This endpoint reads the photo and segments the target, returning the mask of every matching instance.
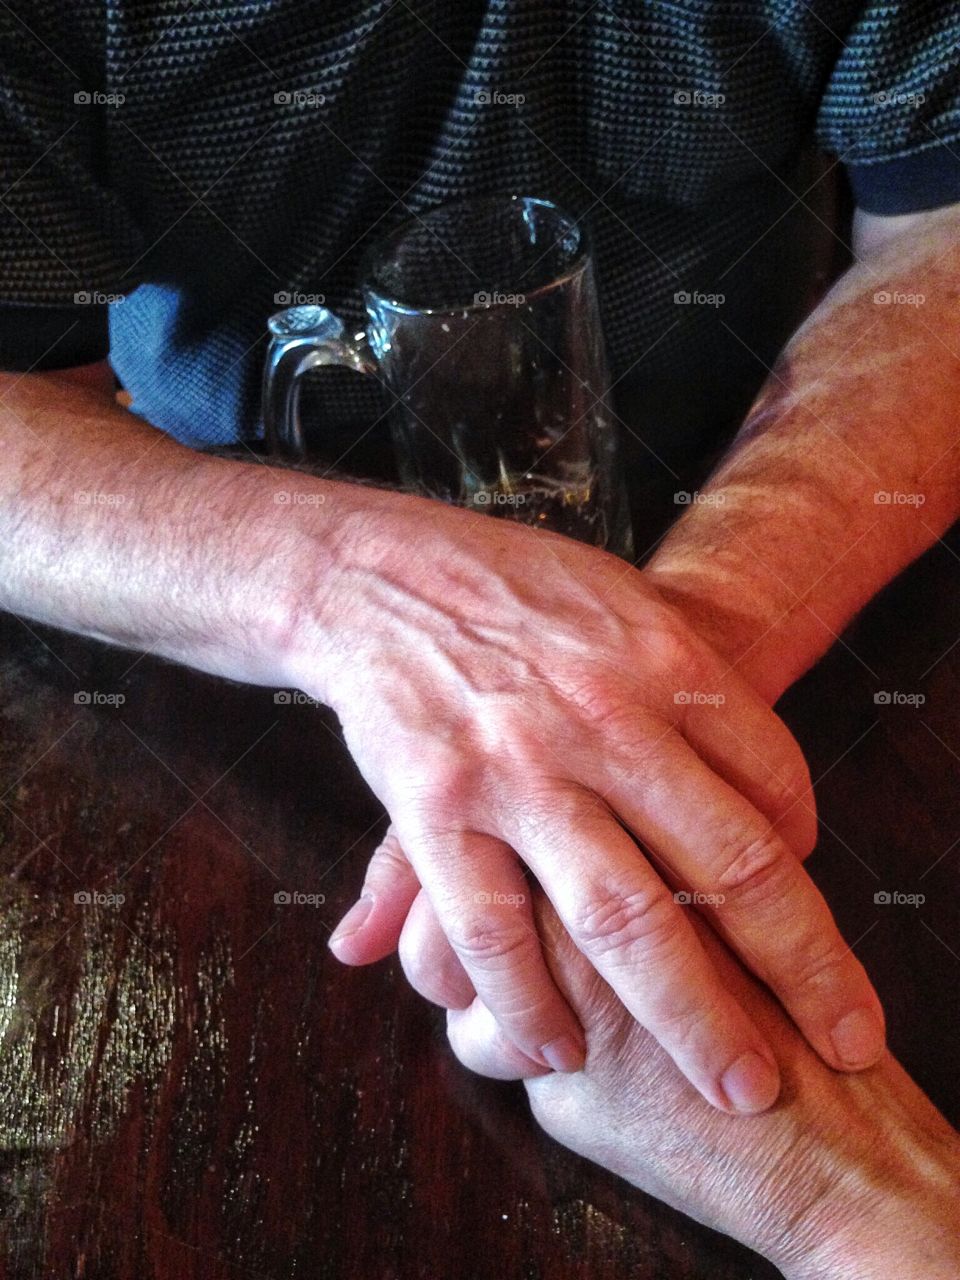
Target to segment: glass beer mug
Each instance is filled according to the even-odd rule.
[[[336,364],[379,379],[394,397],[391,426],[402,487],[413,493],[562,533],[632,559],[632,536],[624,477],[618,459],[618,429],[607,404],[609,378],[591,257],[582,228],[552,202],[517,196],[483,198],[445,205],[404,224],[365,255],[362,286],[369,324],[365,333],[349,337],[341,320],[323,306],[296,306],[273,315],[264,386],[264,419],[269,448],[281,456],[303,458],[305,445],[298,412],[300,379],[309,370]]]

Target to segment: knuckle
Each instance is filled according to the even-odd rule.
[[[840,977],[848,962],[849,952],[841,938],[818,938],[799,948],[799,953],[790,957],[788,979],[790,988],[798,992],[812,991],[818,992],[833,985]]]
[[[798,807],[798,801],[807,793],[809,786],[809,778],[803,776],[803,772],[797,769],[772,768],[767,776],[765,788],[770,808],[776,817]]]
[[[786,761],[777,759],[767,765],[766,770],[759,780],[763,795],[762,808],[766,815],[779,826],[782,831],[789,832],[788,840],[792,852],[803,861],[815,848],[818,837],[817,809],[808,766],[797,748]]]
[[[461,814],[470,805],[477,794],[483,771],[480,760],[462,755],[453,755],[430,763],[428,771],[409,788],[407,798],[414,811],[423,816]]]
[[[803,836],[796,839],[796,852],[801,861],[806,860],[813,852],[817,845],[819,837],[819,826],[816,809],[812,801],[802,801],[800,807]]]
[[[410,873],[410,865],[397,836],[389,832],[371,857],[368,869],[368,879],[375,875],[391,881]]]
[[[531,778],[524,787],[504,794],[499,809],[502,838],[515,849],[522,850],[542,843],[545,831],[550,833],[554,849],[561,856],[576,847],[577,842],[592,839],[601,842],[609,838],[609,811],[597,796],[576,784]]]
[[[666,724],[652,708],[660,699],[659,694],[648,696],[649,690],[638,680],[629,682],[620,675],[592,677],[567,686],[564,696],[566,704],[585,736],[585,740],[595,746],[599,740],[605,752],[628,758],[633,769],[656,769],[661,751],[659,747]]]
[[[596,893],[589,906],[572,922],[573,933],[579,947],[588,957],[597,958],[643,945],[646,949],[660,951],[674,943],[682,926],[682,920],[664,886],[651,886],[650,888],[636,889],[621,894],[604,891]]]
[[[671,1055],[686,1055],[702,1048],[708,1034],[709,1015],[698,1005],[691,1002],[689,998],[681,997],[662,998],[651,1009],[651,1020],[655,1021],[658,1038],[669,1043]]]
[[[771,766],[767,779],[766,786],[770,804],[776,816],[789,811],[796,813],[804,806],[809,810],[813,810],[814,802],[810,774],[806,763],[798,753],[798,758],[785,763]]]
[[[501,800],[501,813],[504,820],[504,830],[519,840],[525,840],[540,834],[547,820],[559,827],[574,825],[584,816],[584,794],[569,783],[534,776],[526,780],[524,787],[504,793]]]
[[[644,632],[644,641],[649,658],[666,676],[681,675],[687,680],[694,680],[704,672],[706,666],[704,649],[693,634],[680,612],[671,606],[664,608],[658,619],[657,624]]]
[[[581,677],[565,689],[565,699],[575,710],[588,727],[598,732],[616,731],[633,710],[618,680],[605,676],[592,676],[585,679]]]
[[[800,829],[802,833],[797,839],[797,849],[800,857],[805,858],[811,854],[817,843],[819,832],[818,811],[809,773],[804,765],[803,771],[796,774],[792,782],[793,799],[785,807],[783,812],[788,812],[793,821],[794,827]]]
[[[723,850],[719,861],[724,868],[717,881],[719,888],[743,901],[764,901],[780,897],[786,890],[791,869],[791,857],[778,834],[772,828],[745,844],[733,838]]]
[[[527,929],[506,922],[491,914],[476,914],[456,923],[446,929],[448,940],[454,951],[464,964],[479,967],[500,967],[504,961],[518,960],[531,946],[534,938]]]
[[[447,762],[434,771],[427,782],[435,802],[444,808],[458,806],[465,802],[472,793],[476,785],[478,774],[477,762],[458,757]]]

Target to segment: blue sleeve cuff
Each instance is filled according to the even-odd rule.
[[[858,207],[869,213],[892,216],[939,208],[960,201],[960,142],[952,145],[941,144],[891,160],[866,164],[850,164],[846,166]]]
[[[0,302],[0,370],[17,372],[63,369],[95,363],[107,358],[109,353],[108,306],[92,303],[57,306]]]

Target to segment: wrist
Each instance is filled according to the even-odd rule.
[[[960,1200],[960,1137],[889,1053],[873,1070],[849,1077],[829,1072],[806,1051],[794,1060],[795,1075],[781,1104],[769,1114],[769,1124],[752,1147],[752,1172],[736,1181],[764,1190],[743,1201],[748,1221],[738,1236],[778,1266],[788,1280],[954,1280],[960,1275],[960,1240],[955,1209]]]
[[[355,611],[348,580],[371,530],[382,522],[376,510],[388,493],[349,482],[322,480],[304,472],[244,466],[250,485],[247,512],[258,511],[261,517],[245,524],[253,532],[256,569],[246,587],[241,605],[251,641],[251,682],[300,688],[328,706],[332,703],[332,674],[336,654],[344,649],[349,618]]]
[[[760,582],[745,581],[739,567],[726,569],[715,553],[695,557],[695,563],[687,563],[666,546],[643,571],[662,598],[681,612],[689,626],[771,705],[823,654],[830,640],[810,631],[802,604],[766,599]]]
[[[818,1194],[786,1248],[769,1256],[783,1271],[786,1280],[887,1280],[895,1274],[906,1280],[954,1280],[960,1273],[960,1238],[955,1211],[960,1195],[960,1145],[953,1136],[946,1143],[924,1144],[923,1156],[865,1173],[870,1166],[865,1162],[828,1184],[828,1189]]]
[[[854,1232],[835,1231],[803,1258],[792,1262],[778,1261],[785,1280],[889,1280],[893,1275],[908,1280],[955,1280],[960,1273],[960,1247],[956,1241],[955,1205],[935,1219],[917,1207],[908,1215],[891,1214],[889,1206],[877,1204],[869,1222]]]
[[[418,549],[422,546],[425,521],[447,511],[446,507],[394,491],[350,482],[317,481],[308,476],[279,473],[278,496],[290,492],[280,509],[291,511],[291,552],[280,580],[280,624],[273,641],[279,653],[284,683],[305,691],[334,710],[371,632],[371,618],[391,611],[405,582],[422,576],[427,567]]]

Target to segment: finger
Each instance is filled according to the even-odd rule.
[[[577,1071],[583,1066],[585,1047],[579,1023],[560,995],[546,967],[528,898],[529,890],[512,850],[496,838],[475,832],[453,831],[444,835],[403,827],[401,835],[445,934],[475,990],[512,1041],[530,1057],[558,1071]]]
[[[473,985],[445,936],[427,895],[421,890],[410,909],[399,940],[399,956],[405,974],[412,987],[426,999],[449,1010],[461,1010],[469,1006],[475,995]]]
[[[378,961],[396,950],[406,916],[420,888],[418,879],[403,851],[392,825],[370,860],[360,897],[342,919],[329,940],[329,945],[339,960],[348,965],[365,965]]]
[[[504,1033],[494,1017],[478,998],[463,1010],[451,1010],[447,1016],[447,1035],[453,1051],[461,1063],[470,1070],[493,1079],[502,1080],[521,1080],[549,1074],[549,1069],[523,1054]]]
[[[656,867],[701,898],[719,933],[747,966],[772,988],[814,1049],[835,1069],[859,1070],[874,1064],[885,1051],[883,1011],[864,969],[844,941],[821,893],[771,824],[732,787],[715,775],[686,743],[677,737],[663,743],[656,771],[647,766],[642,781],[633,787],[619,780],[606,795],[607,802],[648,849]]]
[[[584,789],[566,787],[536,802],[533,798],[518,816],[516,830],[508,832],[511,842],[535,873],[572,938],[631,1013],[657,1039],[690,1081],[712,1105],[724,1110],[751,1113],[769,1108],[779,1093],[779,1075],[773,1055],[760,1032],[721,983],[689,921],[665,885],[609,811]]]
[[[730,673],[717,690],[683,691],[689,701],[676,703],[680,731],[705,762],[773,824],[783,840],[802,861],[812,852],[818,837],[816,809],[808,767],[800,748],[784,723],[744,682]]]
[[[535,892],[533,900],[535,922],[541,935],[549,944],[546,953],[550,970],[562,993],[580,1017],[588,1042],[588,1071],[595,1074],[609,1071],[612,1077],[622,1076],[622,1054],[627,1040],[636,1044],[638,1035],[646,1035],[583,955],[577,951],[548,898],[541,892]],[[706,920],[696,911],[688,916],[695,932],[723,982],[762,1029],[772,1029],[778,1037],[778,1058],[783,1061],[784,1043],[791,1045],[789,1058],[809,1051],[796,1027],[786,1021],[782,1008],[767,989],[748,973]]]

